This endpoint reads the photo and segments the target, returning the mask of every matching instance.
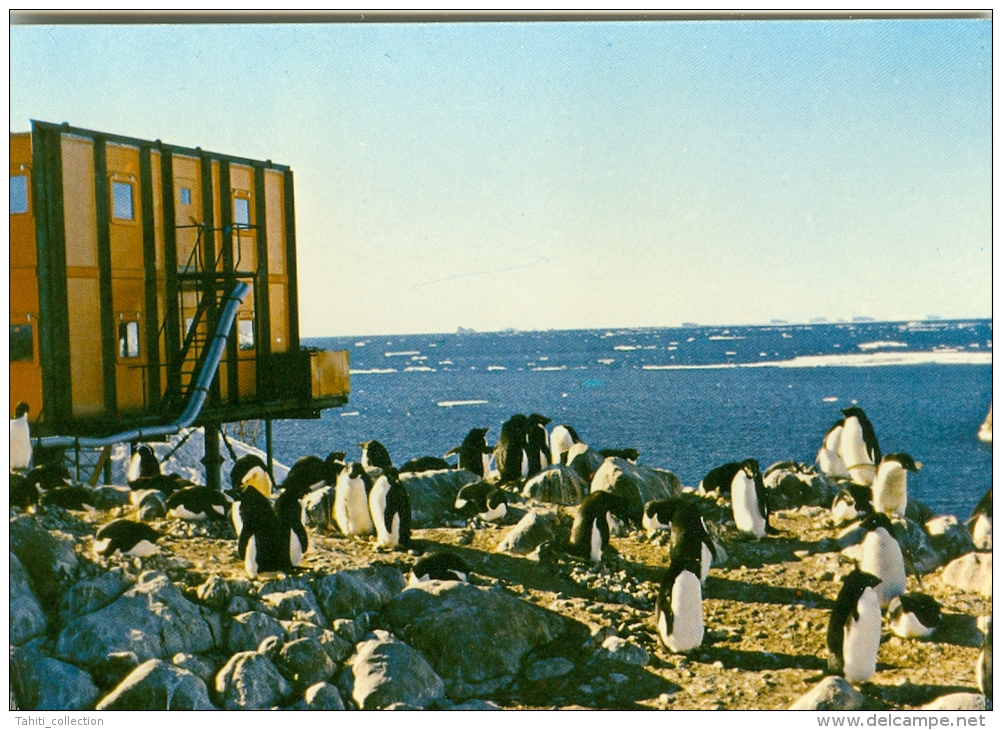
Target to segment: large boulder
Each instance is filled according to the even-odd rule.
[[[57,657],[92,670],[102,665],[110,654],[132,651],[140,663],[152,659],[168,659],[176,653],[202,653],[214,647],[214,637],[209,624],[198,607],[186,599],[164,573],[148,571],[140,576],[136,584],[114,602],[104,608],[71,621],[59,634],[56,649]]]
[[[629,503],[631,513],[639,521],[644,505],[647,501],[664,499],[678,496],[681,491],[681,485],[677,477],[669,471],[655,469],[617,457],[608,457],[595,473],[590,486],[590,492],[607,491],[622,497]]]
[[[987,709],[986,697],[980,694],[960,692],[944,695],[921,707],[922,710],[978,711],[983,711]]]
[[[45,656],[38,646],[27,646],[23,648],[13,648],[10,653],[10,683],[21,710],[88,710],[93,708],[99,694],[99,690],[88,673],[70,664]]]
[[[304,694],[303,705],[303,709],[318,711],[340,711],[345,709],[343,701],[336,687],[325,682],[320,682],[308,688]]]
[[[253,651],[235,653],[216,676],[215,689],[226,709],[266,709],[282,702],[292,694],[293,687],[266,656]]]
[[[975,548],[971,534],[954,515],[946,515],[933,518],[925,523],[925,529],[931,540],[933,546],[947,561],[951,561],[967,553],[972,552]]]
[[[444,696],[444,683],[425,658],[411,647],[384,631],[376,630],[373,639],[361,643],[355,656],[351,661],[352,697],[361,709],[381,709],[397,703],[403,703],[414,706],[421,706],[433,700]]]
[[[212,710],[216,709],[210,702],[205,682],[190,671],[158,659],[151,659],[138,667],[131,673],[97,705],[97,710]]]
[[[360,569],[339,571],[316,580],[312,585],[313,591],[328,621],[332,621],[339,618],[354,618],[363,612],[380,610],[387,601],[404,589],[406,582],[400,570],[390,566],[374,566]]]
[[[9,636],[10,644],[20,645],[32,638],[44,634],[47,628],[47,620],[31,588],[27,572],[14,553],[9,552]]]
[[[832,711],[837,710],[857,710],[861,707],[864,700],[864,695],[842,677],[828,676],[790,706],[790,710]]]
[[[22,515],[9,522],[9,546],[26,570],[35,595],[43,606],[58,605],[60,596],[71,583],[78,566],[78,560],[74,547],[77,541],[72,537],[57,530],[47,530],[37,523],[36,518],[30,515]]]
[[[588,492],[589,483],[571,468],[563,466],[552,466],[535,475],[526,481],[522,491],[522,497],[544,502],[565,505],[577,505]]]
[[[389,602],[384,612],[384,618],[396,634],[427,656],[438,674],[446,681],[450,698],[487,694],[508,683],[519,673],[522,660],[533,649],[556,639],[572,626],[567,619],[516,598],[501,588],[483,588],[460,582],[432,581],[408,589]]]
[[[605,458],[595,450],[583,443],[573,444],[567,455],[567,466],[579,476],[586,483],[590,484],[594,475],[604,462]]]
[[[838,488],[837,484],[827,476],[817,473],[805,465],[789,462],[769,468],[763,482],[768,490],[769,506],[771,510],[788,509],[804,506],[813,506],[830,507]]]
[[[285,637],[285,630],[282,624],[276,619],[260,611],[250,611],[233,617],[229,627],[227,639],[227,650],[232,653],[255,650],[263,640],[270,636],[275,636],[281,638]]]
[[[555,512],[532,509],[503,537],[496,548],[496,552],[524,555],[531,553],[542,543],[553,538],[557,517]]]
[[[281,648],[277,661],[277,666],[286,678],[298,685],[306,687],[328,680],[337,668],[335,664],[318,641],[312,638],[301,638],[287,643]]]
[[[116,566],[92,579],[81,581],[72,586],[62,599],[59,609],[60,620],[64,625],[74,619],[105,607],[110,604],[127,590],[131,585],[131,581],[123,572],[121,567]]]
[[[903,524],[899,522],[895,524],[895,535],[900,545],[906,561],[910,560],[915,569],[921,576],[932,572],[946,563],[945,557],[935,547],[932,540],[925,530],[922,523],[918,523],[906,518]]]
[[[956,559],[947,565],[941,576],[941,581],[946,585],[966,591],[981,594],[990,598],[992,594],[992,553],[973,552]]]
[[[267,592],[262,591],[261,601],[265,608],[284,620],[297,620],[320,624],[324,622],[324,616],[313,593],[309,588]]]
[[[410,498],[412,522],[412,528],[423,528],[436,526],[442,518],[452,516],[456,495],[463,486],[480,480],[476,475],[465,469],[447,469],[443,470],[401,474],[400,479]]]

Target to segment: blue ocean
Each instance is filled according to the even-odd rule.
[[[813,463],[826,431],[849,405],[862,406],[874,425],[883,453],[905,451],[925,467],[909,479],[909,492],[938,512],[965,518],[992,481],[991,445],[978,441],[977,433],[991,402],[992,320],[909,322],[863,322],[792,325],[553,331],[316,338],[303,342],[310,347],[351,350],[351,396],[347,407],[325,411],[319,421],[279,421],[274,424],[275,458],[290,464],[302,455],[341,450],[358,459],[358,441],[377,439],[387,446],[395,464],[420,455],[441,455],[461,442],[470,427],[489,427],[488,442],[496,440],[502,423],[515,413],[539,413],[573,426],[584,442],[596,448],[637,448],[641,463],[673,470],[686,485],[696,485],[708,469],[727,461],[757,458],[763,466],[789,459]]]

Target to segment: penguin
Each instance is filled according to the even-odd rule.
[[[58,507],[69,510],[85,511],[94,511],[96,506],[93,491],[83,486],[59,486],[42,492],[39,498],[39,504],[46,507]]]
[[[230,500],[220,491],[202,486],[192,486],[183,488],[175,492],[166,500],[165,507],[168,515],[187,520],[226,519],[226,514],[230,507]]]
[[[327,472],[326,465],[317,458],[324,471],[319,473],[302,468],[298,471],[294,468],[290,470],[289,474],[282,486],[283,490],[275,501],[274,508],[281,532],[281,546],[283,553],[288,555],[289,564],[296,568],[302,563],[303,557],[308,548],[308,535],[304,525],[306,508],[304,502],[315,486],[324,484],[323,473]]]
[[[474,428],[470,430],[460,446],[453,449],[446,453],[446,457],[457,453],[459,457],[458,468],[469,470],[477,476],[482,478],[488,475],[489,471],[490,456],[492,452],[491,448],[487,446],[485,437],[489,429]]]
[[[410,546],[411,526],[411,508],[409,496],[399,477],[398,472],[391,467],[386,469],[375,481],[369,494],[369,510],[377,538],[377,547],[389,548],[406,547]]]
[[[900,452],[885,455],[880,461],[872,486],[872,503],[875,511],[898,517],[904,517],[907,505],[907,472],[917,473],[922,465],[914,461],[910,455]]]
[[[817,455],[816,461],[821,472],[830,477],[838,479],[849,479],[850,475],[840,454],[840,448],[845,418],[837,420],[826,434],[821,447]]]
[[[523,471],[522,466],[525,459],[524,449],[527,420],[523,414],[516,414],[503,424],[494,452],[501,483],[516,481],[522,477]]]
[[[14,418],[10,419],[10,469],[21,471],[30,470],[33,452],[31,442],[28,415],[30,408],[28,404],[22,401],[16,405]]]
[[[870,680],[875,672],[881,632],[881,617],[879,601],[875,589],[882,582],[879,577],[863,571],[857,566],[843,581],[830,617],[827,635],[828,659],[828,670],[833,674],[842,676],[853,685]]]
[[[282,531],[279,519],[273,510],[270,501],[245,477],[240,501],[234,504],[234,510],[238,512],[242,528],[239,532],[238,545],[238,555],[243,562],[248,577],[255,578],[262,573],[278,571],[288,573],[292,572],[290,551],[283,546]]]
[[[108,557],[116,551],[120,551],[124,555],[134,557],[146,557],[153,554],[157,549],[155,543],[162,535],[146,524],[125,519],[116,519],[106,524],[98,530],[95,536],[93,548],[94,554],[98,557]]]
[[[842,458],[851,479],[854,483],[869,485],[873,483],[876,472],[876,466],[881,460],[881,452],[873,426],[862,409],[857,407],[850,407],[841,411],[845,417],[839,445],[838,455]]]
[[[875,588],[881,608],[886,608],[891,599],[904,593],[906,588],[906,575],[902,552],[898,542],[893,535],[893,529],[888,516],[883,513],[877,512],[866,517],[860,524],[866,533],[862,543],[862,557],[860,563],[861,570],[877,577],[881,582]]]
[[[361,465],[365,468],[371,468],[373,467],[381,469],[392,467],[392,462],[388,451],[384,445],[377,441],[373,440],[358,443],[362,450],[361,459]]]
[[[768,495],[759,469],[758,462],[754,459],[746,459],[735,474],[731,483],[731,494],[732,510],[736,526],[739,531],[751,534],[758,538],[764,537],[769,528]]]
[[[494,522],[503,519],[507,513],[507,498],[504,491],[485,481],[481,481],[466,485],[459,490],[454,505],[454,509],[467,518],[478,517],[486,521]]]
[[[972,535],[972,540],[976,549],[980,551],[992,551],[992,487],[988,490],[975,507],[965,524]]]
[[[567,454],[571,447],[576,443],[580,443],[580,439],[574,429],[570,426],[566,424],[561,424],[554,427],[550,435],[551,463],[556,464],[565,465],[568,463]]]
[[[69,470],[61,464],[44,464],[33,469],[26,474],[25,478],[41,490],[49,490],[69,486],[71,485],[71,476]]]
[[[37,484],[21,474],[10,472],[9,496],[11,508],[18,508],[24,511],[30,506],[38,503],[40,493]]]
[[[907,593],[895,597],[889,602],[887,613],[890,627],[892,632],[902,638],[924,638],[930,636],[941,622],[941,613],[939,605],[932,596],[922,593]]]
[[[414,566],[409,577],[408,586],[412,587],[420,583],[435,580],[451,580],[466,582],[471,571],[464,561],[456,553],[446,552],[436,552],[421,558]]]
[[[672,552],[681,551],[690,562],[693,556],[698,556],[700,584],[705,584],[712,562],[718,559],[716,550],[697,505],[690,500],[676,500],[670,516]]]
[[[639,457],[640,453],[637,449],[630,447],[629,448],[619,449],[603,449],[599,450],[599,454],[606,458],[614,457],[624,459],[636,463]]]
[[[127,474],[127,481],[132,490],[149,489],[156,489],[169,496],[179,489],[195,485],[191,482],[174,473],[165,474],[161,472],[160,464],[152,448],[147,445],[141,445],[133,456]]]
[[[346,536],[374,534],[375,530],[369,510],[368,497],[373,485],[372,480],[361,463],[353,463],[338,475],[335,487],[334,518],[341,532]]]
[[[525,450],[527,465],[525,476],[529,477],[533,476],[549,465],[549,446],[547,442],[547,432],[545,426],[550,423],[551,419],[533,412],[526,420],[525,443]]]
[[[992,645],[993,641],[992,636],[992,617],[989,615],[987,628],[976,668],[976,678],[979,689],[991,704],[993,695],[992,682]],[[987,708],[991,710],[991,705]]]
[[[623,498],[608,491],[598,491],[590,494],[580,503],[571,530],[568,552],[590,560],[595,563],[601,562],[603,552],[609,544],[611,523],[614,516],[624,520],[629,519],[629,503]]]
[[[843,525],[873,513],[872,498],[872,489],[868,486],[849,483],[837,493],[832,503],[831,512],[832,519],[835,525]]]
[[[671,653],[687,653],[701,645],[704,637],[704,628],[698,551],[693,551],[691,544],[672,551],[669,566],[661,582],[655,605],[655,623],[660,641]]]
[[[423,456],[404,463],[398,470],[399,473],[416,473],[441,470],[450,469],[450,465],[445,459],[432,456]]]
[[[299,458],[290,469],[282,486],[284,490],[288,484],[305,486],[307,492],[317,488],[333,480],[332,474],[336,463],[336,459],[322,460],[318,456],[309,455]]]
[[[243,482],[244,478],[249,471],[255,467],[259,468],[267,475],[267,465],[259,456],[252,454],[248,454],[239,458],[235,461],[230,473],[231,486],[238,494]]]
[[[266,503],[270,504],[273,484],[271,479],[264,467],[254,465],[243,476],[241,484],[237,490],[233,490],[234,500],[231,506],[231,518],[237,537],[241,535],[243,528],[243,520],[241,508],[241,504],[249,490],[251,490],[262,497]]]
[[[667,531],[671,529],[671,517],[677,501],[676,499],[649,500],[644,506],[642,521],[642,526],[646,531],[649,538],[653,537],[658,531]]]
[[[744,462],[728,462],[710,470],[700,482],[697,488],[697,493],[703,495],[715,492],[724,498],[730,496],[732,483],[737,473],[743,469]]]

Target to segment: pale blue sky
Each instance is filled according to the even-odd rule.
[[[301,323],[304,335],[449,332],[460,326],[483,330],[762,323],[865,315],[882,319],[991,316],[991,22],[971,20],[609,22],[206,26],[11,26],[10,129],[25,132],[32,118],[280,162],[295,170],[300,267]]]

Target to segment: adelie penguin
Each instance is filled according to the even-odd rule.
[[[882,512],[891,516],[904,517],[907,506],[907,472],[917,473],[922,465],[914,461],[911,456],[905,453],[892,453],[884,456],[880,462],[872,485],[873,507],[875,511]]]
[[[898,636],[904,638],[924,638],[930,636],[941,623],[941,613],[939,605],[932,596],[922,593],[906,593],[892,599],[888,604],[887,615],[891,631]]]
[[[94,539],[93,549],[95,556],[105,558],[118,551],[127,556],[134,557],[147,557],[157,551],[155,543],[162,535],[146,524],[125,519],[118,519],[108,523],[98,530]]]
[[[838,479],[848,479],[850,475],[840,454],[841,439],[844,426],[844,418],[837,421],[826,434],[816,459],[820,471],[827,476]]]
[[[59,507],[63,509],[81,511],[93,511],[95,507],[94,494],[92,490],[82,486],[59,486],[42,492],[39,499],[39,504],[46,507]]]
[[[495,460],[499,473],[501,483],[516,481],[522,478],[524,471],[528,466],[524,451],[525,437],[527,426],[527,418],[521,414],[515,414],[502,425],[501,433],[495,447]]]
[[[38,503],[40,492],[36,483],[28,480],[26,476],[16,473],[10,472],[9,493],[10,507],[26,510],[31,506]]]
[[[471,571],[464,561],[456,554],[449,552],[436,552],[421,558],[414,566],[409,576],[408,585],[414,586],[420,583],[435,580],[448,580],[466,582]]]
[[[851,478],[854,483],[869,485],[873,483],[876,472],[876,465],[880,463],[882,455],[874,429],[863,410],[857,406],[841,410],[844,420],[840,441],[839,453]]]
[[[661,582],[655,605],[655,622],[660,642],[672,653],[688,653],[702,644],[704,632],[698,548],[693,550],[691,544],[672,550],[669,567]]]
[[[406,547],[410,545],[411,531],[411,507],[408,493],[399,478],[397,471],[391,467],[383,470],[382,474],[376,479],[369,494],[369,510],[376,533],[377,547],[388,548]]]
[[[731,483],[731,496],[732,510],[736,526],[739,531],[750,534],[757,538],[762,538],[769,530],[768,517],[769,519],[768,496],[756,459],[748,459],[742,463],[741,469],[736,472]]]
[[[993,508],[992,488],[989,489],[977,504],[966,522],[967,527],[971,534],[975,548],[980,551],[992,551],[992,516]]]
[[[243,522],[241,508],[241,504],[250,489],[270,505],[270,500],[272,496],[273,482],[263,466],[252,466],[243,476],[239,488],[230,491],[234,497],[234,501],[231,506],[231,519],[236,535],[240,537],[243,527]]]
[[[554,427],[550,435],[551,463],[555,464],[566,465],[568,462],[567,455],[573,445],[580,442],[578,435],[572,427],[566,424],[561,424]]]
[[[743,470],[747,462],[728,462],[710,470],[700,482],[697,488],[697,493],[702,495],[715,493],[723,497],[730,497],[732,483],[737,474]]]
[[[274,509],[279,525],[281,550],[288,555],[289,563],[294,567],[299,566],[308,547],[308,535],[304,524],[305,498],[316,486],[324,484],[323,472],[317,472],[304,468],[297,471],[293,467],[282,486],[283,490],[274,503]]]
[[[861,570],[877,577],[881,581],[876,589],[880,607],[885,609],[894,597],[905,593],[906,585],[906,574],[902,551],[893,534],[893,528],[887,515],[877,512],[866,517],[860,525],[867,532],[862,542],[862,556],[860,562]]]
[[[612,518],[617,517],[623,520],[628,520],[630,516],[630,506],[626,499],[606,491],[598,491],[590,494],[580,503],[571,530],[568,552],[597,563],[601,561],[603,552],[609,546]]]
[[[334,518],[342,534],[346,536],[367,535],[374,534],[375,530],[369,509],[369,494],[373,486],[373,481],[361,463],[352,463],[339,473],[335,487]]]
[[[26,402],[20,402],[16,405],[14,418],[10,419],[10,470],[25,471],[30,469],[33,451],[30,436],[30,428],[28,420],[29,406]]]
[[[436,471],[449,469],[450,465],[445,459],[432,456],[424,456],[407,461],[397,469],[398,473],[418,473],[430,471]]]
[[[238,555],[243,562],[248,577],[255,578],[261,573],[278,571],[288,573],[292,571],[288,541],[283,539],[283,534],[279,518],[273,510],[270,501],[248,479],[253,470],[245,477],[240,501],[234,504],[234,510],[238,512],[241,525],[238,542]]]
[[[530,477],[536,474],[549,465],[549,447],[547,441],[547,433],[545,426],[550,423],[551,419],[533,412],[526,420],[525,446],[526,462],[526,476]]]
[[[145,444],[140,446],[132,457],[127,473],[127,481],[132,490],[155,489],[169,496],[179,489],[189,486],[194,486],[193,483],[174,473],[165,474],[161,472],[160,463],[151,447]]]
[[[671,534],[671,554],[681,550],[691,561],[692,556],[697,556],[700,568],[699,575],[701,583],[705,583],[712,563],[717,559],[716,549],[697,505],[694,501],[679,499],[668,499],[648,502],[645,506],[643,521],[649,536],[658,530],[670,528]]]
[[[482,478],[489,474],[490,457],[493,450],[487,445],[485,437],[489,429],[474,428],[470,430],[460,446],[453,449],[446,453],[445,457],[458,454],[458,467],[469,471]]]
[[[231,502],[219,491],[208,487],[200,486],[182,488],[175,492],[166,500],[165,507],[168,515],[187,520],[226,519],[226,513],[230,508]]]
[[[843,525],[861,518],[873,513],[872,496],[872,489],[868,486],[849,483],[836,494],[832,504],[831,515],[834,525]]]
[[[842,676],[853,685],[868,681],[875,672],[881,632],[881,610],[875,588],[882,582],[879,577],[863,571],[857,567],[844,579],[831,614],[827,633],[828,663],[829,672]]]
[[[498,521],[504,518],[507,513],[507,498],[504,492],[488,482],[481,481],[466,485],[459,490],[454,505],[454,509],[468,519],[475,517],[491,522]]]
[[[383,469],[392,467],[392,462],[388,451],[384,445],[377,441],[373,440],[358,443],[362,450],[360,462],[364,468],[376,468]]]
[[[246,474],[256,467],[267,475],[267,465],[261,458],[253,454],[247,454],[237,459],[232,466],[230,474],[230,479],[232,487],[238,494],[242,486]]]

